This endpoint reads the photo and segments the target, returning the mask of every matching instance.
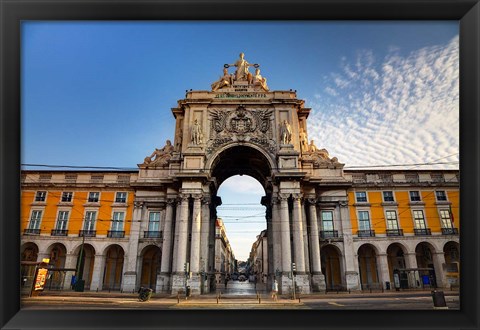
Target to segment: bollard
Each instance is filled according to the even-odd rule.
[[[98,288],[97,287],[96,292],[98,292]]]
[[[384,293],[384,288],[382,286],[382,293]]]
[[[177,303],[180,303],[180,299],[178,291],[177,294]]]
[[[261,304],[261,298],[259,296],[258,300],[258,303]]]
[[[348,291],[349,295],[351,293],[351,289],[349,289]]]
[[[370,287],[369,291],[370,289],[370,293],[372,293],[372,289]]]
[[[219,298],[218,294],[216,298],[217,304],[219,304]]]

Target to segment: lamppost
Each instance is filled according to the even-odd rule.
[[[79,257],[77,261],[77,266],[75,276],[75,280],[73,284],[73,288],[76,289],[77,284],[79,280],[83,280],[77,277],[79,277],[80,269],[82,262],[83,253],[84,249],[85,237],[85,232],[83,232],[82,235],[82,242],[80,250]],[[83,276],[83,270],[82,272],[82,278]]]

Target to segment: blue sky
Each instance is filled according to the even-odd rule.
[[[271,90],[295,89],[299,98],[306,100],[306,107],[312,108],[308,126],[309,138],[348,166],[445,162],[441,167],[458,168],[459,151],[458,22],[353,22],[170,22],[23,22],[22,30],[22,164],[38,164],[134,168],[156,147],[162,147],[167,139],[173,139],[174,119],[170,110],[188,89],[205,90],[222,74],[223,63],[233,63],[242,51],[249,62],[259,64]],[[225,218],[228,233],[238,259],[245,258],[255,237],[265,226],[262,217],[234,218],[262,213],[258,205],[244,205],[242,211],[226,210],[218,213]],[[261,186],[251,182],[244,176],[225,181],[220,190],[224,204],[259,202],[262,192]],[[227,219],[240,222],[241,228],[229,227]],[[244,239],[251,234],[249,242],[235,244],[237,240]],[[241,201],[232,198],[234,193],[242,197]]]

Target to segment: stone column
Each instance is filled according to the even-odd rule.
[[[203,293],[210,293],[207,276],[209,261],[209,251],[210,217],[210,198],[205,196],[202,202],[202,213],[200,241],[200,271],[203,276],[202,281]]]
[[[444,253],[443,251],[441,252],[433,252],[432,254],[436,280],[437,287],[442,288],[447,288],[447,282],[446,273],[444,269],[446,262]]]
[[[67,253],[65,261],[65,266],[63,267],[67,268],[76,269],[77,257],[79,257],[75,254],[71,253]],[[72,276],[76,273],[72,271],[67,271],[69,272],[66,272],[64,281],[63,286],[63,290],[67,290],[71,288],[71,282]]]
[[[281,294],[288,294],[292,289],[292,284],[289,278],[289,274],[291,270],[291,255],[290,232],[289,218],[288,201],[288,195],[284,194],[279,194],[280,206],[280,228],[281,232],[282,260],[282,278],[280,282],[280,288]]]
[[[128,249],[125,254],[126,258],[126,262],[124,266],[124,272],[122,280],[122,291],[127,292],[134,292],[136,289],[137,272],[136,271],[137,266],[138,244],[140,234],[141,222],[142,222],[145,210],[145,206],[143,202],[135,202],[134,206],[132,223],[131,223],[129,236]]]
[[[181,198],[177,198],[176,201],[176,209],[174,222],[175,228],[174,227],[173,245],[172,264],[171,269],[173,273],[175,269],[177,269],[176,265],[178,253],[178,244],[176,243],[178,240],[178,219],[180,215],[180,204]]]
[[[360,283],[359,279],[358,266],[356,260],[356,251],[354,251],[352,229],[350,217],[349,215],[348,204],[346,201],[342,201],[339,203],[340,209],[341,220],[342,226],[342,232],[344,243],[345,272],[345,278],[346,284],[348,289],[356,291],[360,290]]]
[[[201,228],[201,201],[203,196],[200,194],[193,195],[194,200],[193,207],[192,227],[191,231],[192,239],[191,237],[190,264],[190,270],[192,273],[192,278],[190,278],[189,283],[191,290],[192,294],[200,294],[200,276],[199,272],[200,268],[200,250]]]
[[[173,243],[172,238],[173,209],[175,201],[174,199],[167,199],[167,202],[165,216],[165,223],[163,233],[162,256],[161,263],[161,267],[159,279],[160,279],[160,283],[157,283],[158,288],[157,292],[161,291],[166,293],[169,289],[170,283],[171,264],[172,248]]]
[[[102,289],[105,264],[105,256],[103,255],[95,255],[94,264],[91,283],[90,286],[90,290],[93,291],[101,291]]]
[[[379,254],[378,254],[376,259],[377,263],[377,267],[378,271],[379,281],[382,287],[386,289],[386,283],[384,282],[390,282],[391,281],[390,276],[388,262],[388,257],[386,253],[381,253]],[[392,282],[391,286],[391,288],[393,284]]]
[[[177,217],[176,223],[178,227],[178,240],[174,241],[177,246],[176,269],[172,270],[175,272],[173,276],[172,287],[172,293],[176,293],[180,290],[183,290],[185,286],[184,265],[186,261],[187,250],[188,230],[188,223],[189,201],[189,195],[182,194],[180,197],[181,198],[180,205],[180,211]]]
[[[293,215],[292,219],[293,241],[294,253],[296,266],[296,270],[295,283],[298,288],[299,292],[297,293],[310,293],[310,280],[308,275],[306,272],[305,259],[305,250],[304,233],[305,229],[303,223],[302,200],[302,194],[293,194]]]
[[[293,197],[293,216],[292,223],[293,239],[294,253],[297,272],[299,274],[305,273],[305,260],[304,251],[303,228],[303,222],[301,210],[301,195],[296,193]]]
[[[406,266],[406,268],[417,268],[417,264],[416,253],[414,252],[410,253],[405,253],[404,255]]]
[[[280,213],[279,209],[280,205],[278,198],[272,198],[272,231],[273,253],[273,267],[272,271],[275,273],[280,272],[282,268],[282,256],[281,235],[281,224]],[[274,275],[277,276],[277,274]]]
[[[309,205],[309,213],[310,235],[310,243],[312,266],[312,277],[313,291],[325,291],[326,286],[325,282],[325,278],[322,273],[321,266],[321,260],[319,238],[318,219],[316,209],[316,199],[311,198],[308,199]]]

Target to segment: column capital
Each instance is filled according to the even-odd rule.
[[[176,200],[176,198],[167,198],[166,202],[168,206],[169,205],[173,206],[171,205],[175,204]]]
[[[178,202],[187,202],[190,196],[190,194],[188,194],[182,193],[178,195]]]
[[[345,208],[348,207],[348,202],[346,201],[339,201],[339,205],[341,208]]]
[[[292,198],[295,200],[299,200],[301,201],[303,197],[303,194],[301,193],[294,193],[293,195],[292,193]]]
[[[203,194],[198,194],[198,193],[196,194],[192,194],[193,199],[196,201],[201,201],[203,198],[204,197]]]
[[[290,196],[290,194],[283,193],[279,193],[277,197],[279,201],[280,202],[288,200],[288,199]]]
[[[134,204],[134,208],[139,209],[139,208],[143,208],[145,203],[143,202],[135,201]]]
[[[316,199],[318,198],[313,197],[309,197],[305,199],[310,205],[311,206],[312,206],[316,205],[318,200]]]

